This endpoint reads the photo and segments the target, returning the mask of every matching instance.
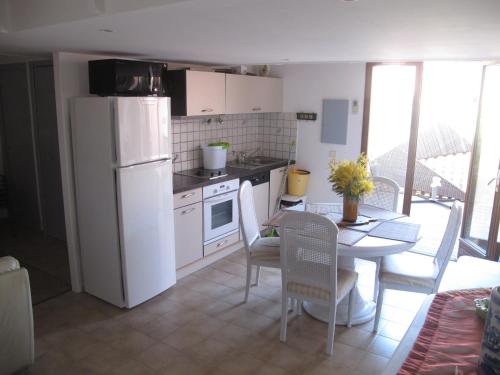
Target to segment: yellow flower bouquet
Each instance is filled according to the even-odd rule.
[[[332,185],[332,189],[339,195],[343,196],[344,200],[344,208],[343,215],[345,221],[356,221],[357,217],[357,208],[360,198],[365,194],[369,193],[373,190],[374,186],[368,174],[368,160],[365,154],[362,153],[356,161],[347,161],[337,162],[333,159],[329,162],[330,173],[328,179]]]

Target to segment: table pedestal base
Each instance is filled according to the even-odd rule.
[[[352,319],[352,324],[355,325],[366,323],[374,318],[376,309],[376,305],[372,300],[372,296],[368,297],[363,296],[358,287],[355,287],[353,296],[354,300]],[[313,317],[324,322],[329,322],[329,307],[317,304],[313,302],[305,301],[303,303],[303,307],[306,312]],[[337,307],[336,320],[336,325],[346,325],[347,323],[348,302],[349,298],[347,295],[339,304]],[[338,267],[345,269],[355,270],[355,262],[353,257],[339,256],[338,259]]]
[[[354,290],[354,302],[352,318],[352,325],[356,325],[366,323],[373,319],[375,315],[376,305],[373,301],[367,301],[361,294],[357,288]],[[329,319],[329,308],[326,306],[307,301],[303,301],[303,309],[311,316],[321,321],[328,323]],[[347,325],[348,296],[337,306],[336,323],[338,325]]]

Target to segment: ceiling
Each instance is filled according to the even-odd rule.
[[[221,64],[251,64],[308,62],[481,59],[492,60],[500,58],[500,0],[362,0],[354,1],[332,0],[196,0],[0,0],[0,55],[42,55],[54,51],[75,51],[124,55],[178,61],[203,62]]]

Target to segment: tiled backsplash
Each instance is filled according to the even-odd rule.
[[[186,170],[202,166],[202,158],[201,145],[216,141],[225,141],[231,144],[228,154],[228,160],[234,159],[239,151],[249,153],[255,151],[255,155],[269,156],[286,159],[290,157],[295,160],[297,125],[295,113],[266,113],[262,114],[243,114],[212,116],[172,117],[173,135],[173,153],[177,158],[174,163],[174,171]]]

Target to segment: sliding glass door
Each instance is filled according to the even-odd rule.
[[[464,245],[492,259],[498,260],[500,253],[500,235],[499,231],[500,213],[500,92],[500,64],[484,66],[480,105],[469,177],[469,182],[467,194],[462,236],[464,240]]]
[[[418,124],[418,115],[421,85],[422,63],[406,63],[404,64],[367,64],[367,72],[365,94],[365,110],[363,120],[362,151],[366,153],[370,162],[371,175],[391,178],[398,183],[401,188],[400,201],[398,205],[398,211],[409,214],[411,202],[411,191],[413,183],[414,162]]]
[[[498,260],[500,248],[500,64],[483,65],[479,62],[427,62],[421,63],[387,64],[366,64],[365,110],[363,120],[362,151],[368,155],[372,175],[391,178],[401,186],[399,211],[412,216],[422,224],[423,240],[415,247],[415,251],[432,253],[440,244],[453,201],[465,202],[464,219],[461,234],[461,251]]]

